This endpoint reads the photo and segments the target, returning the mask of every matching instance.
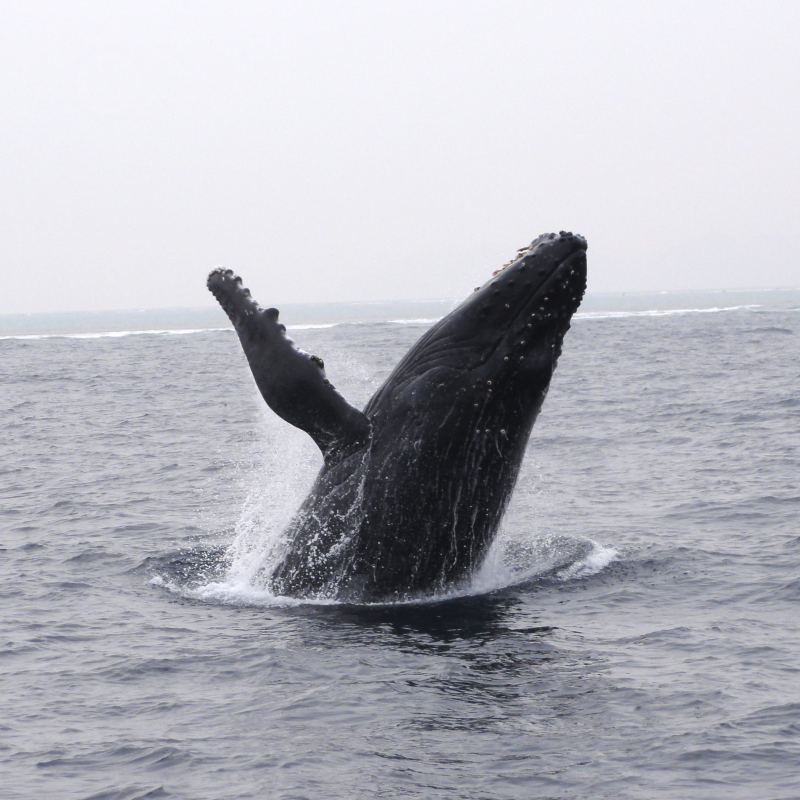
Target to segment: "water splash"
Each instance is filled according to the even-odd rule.
[[[493,591],[510,586],[528,582],[537,578],[546,577],[564,581],[587,577],[600,571],[617,558],[618,553],[614,548],[603,545],[585,537],[559,534],[539,534],[523,529],[512,529],[505,527],[493,544],[483,563],[470,582],[470,588],[476,593]]]
[[[258,451],[253,462],[240,478],[246,496],[234,528],[233,537],[220,555],[220,571],[213,580],[176,582],[172,579],[163,584],[166,588],[196,599],[237,604],[271,605],[279,600],[268,589],[269,577],[284,553],[288,543],[283,535],[292,517],[308,492],[320,465],[319,451],[303,431],[289,427],[259,403],[260,418]]]
[[[180,566],[155,576],[153,584],[186,597],[206,602],[254,606],[336,605],[339,601],[324,597],[301,599],[276,595],[270,588],[270,578],[289,546],[285,533],[292,518],[308,493],[320,465],[320,457],[314,445],[303,432],[287,426],[264,407],[261,411],[259,455],[241,477],[246,494],[231,540],[223,550],[195,554],[196,569],[187,568],[185,554],[172,560]],[[482,564],[470,578],[445,590],[408,600],[403,603],[422,603],[489,593],[542,578],[559,581],[579,580],[600,571],[617,558],[617,551],[583,536],[549,532],[543,527],[553,511],[547,499],[542,476],[533,474],[519,480],[514,500],[503,525]],[[216,561],[217,569],[209,569],[209,559]],[[362,390],[368,395],[374,388],[363,385]]]
[[[151,583],[196,600],[237,605],[263,606],[337,605],[339,601],[324,597],[299,598],[276,595],[270,589],[270,577],[288,545],[283,533],[295,507],[276,508],[274,495],[254,494],[245,503],[237,525],[234,538],[223,554],[223,576],[211,581],[183,581],[156,576]],[[539,534],[523,529],[506,527],[496,539],[480,568],[468,579],[445,591],[400,601],[400,604],[426,603],[489,593],[542,578],[559,581],[579,580],[600,572],[618,557],[617,550],[584,537],[559,534]],[[368,605],[386,605],[381,602]]]

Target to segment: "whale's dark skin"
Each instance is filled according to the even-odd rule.
[[[326,379],[322,360],[297,349],[278,320],[278,310],[260,308],[231,270],[216,269],[208,277],[208,286],[232,320],[263,398],[280,417],[309,433],[321,449],[325,461],[311,492],[286,530],[287,551],[269,579],[275,594],[357,601],[394,600],[435,593],[467,577],[485,556],[510,498],[534,421],[542,406],[571,318],[580,304],[586,285],[586,241],[581,237],[564,232],[540,236],[488,282],[423,335],[401,361],[361,412],[349,404]]]

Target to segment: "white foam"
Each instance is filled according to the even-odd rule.
[[[489,592],[526,582],[545,576],[562,580],[569,580],[588,577],[602,570],[618,557],[618,552],[613,548],[584,537],[546,534],[534,535],[504,529],[494,542],[483,564],[472,579],[470,586],[475,592]]]
[[[13,334],[0,335],[0,340],[35,340],[58,339],[87,339],[120,338],[131,336],[150,336],[183,335],[223,331],[232,332],[234,328],[228,327],[216,328],[181,329],[128,330],[124,331],[106,331],[71,333]],[[328,329],[347,324],[358,325],[366,325],[381,324],[385,322],[396,324],[432,324],[438,321],[438,317],[430,319],[403,319],[383,321],[318,323],[287,325],[287,330],[291,331]]]
[[[72,333],[16,334],[0,335],[0,340],[86,339],[119,338],[131,336],[155,336],[188,335],[212,332],[233,332],[231,327],[215,328],[134,330]],[[658,309],[638,311],[613,311],[579,312],[574,315],[573,320],[585,321],[639,317],[654,317],[709,313],[719,313],[760,308],[761,304],[751,304],[729,307],[674,309]],[[293,331],[323,329],[333,328],[342,325],[364,325],[385,324],[410,325],[432,325],[440,320],[435,318],[401,319],[324,323],[316,323],[288,325],[287,330]]]
[[[322,329],[326,329],[336,327],[343,323],[325,323],[323,324],[309,324],[287,325],[287,330],[303,330]]]
[[[284,596],[276,596],[267,589],[245,584],[235,585],[225,582],[209,584],[205,586],[189,589],[176,587],[174,591],[170,585],[165,587],[182,596],[197,600],[233,605],[267,607],[294,607],[310,605],[337,605],[336,601],[311,598],[303,599]]]
[[[162,584],[164,588],[194,599],[238,605],[273,606],[297,605],[301,602],[293,598],[277,597],[267,589],[268,578],[284,551],[286,544],[283,533],[308,491],[320,466],[319,452],[309,437],[299,429],[289,428],[265,406],[260,406],[260,459],[240,477],[249,494],[243,505],[234,529],[234,536],[224,554],[225,577],[199,585],[176,586],[168,580]]]
[[[598,573],[618,558],[619,553],[615,548],[594,543],[594,548],[585,558],[572,564],[556,573],[555,577],[565,581],[587,577]]]
[[[579,312],[574,315],[573,320],[588,320],[611,319],[633,317],[654,317],[706,313],[718,313],[742,310],[750,310],[761,307],[760,303],[740,306],[707,308],[654,310],[634,311],[613,311]]]
[[[68,339],[86,339],[117,338],[146,335],[186,335],[209,332],[226,331],[231,331],[231,328],[202,328],[204,329],[149,330],[71,333],[28,334],[8,335],[0,335],[0,340],[12,339],[19,340]]]
[[[252,606],[335,605],[339,602],[328,598],[301,599],[275,595],[269,588],[269,577],[288,546],[283,534],[309,490],[319,466],[319,454],[310,439],[301,431],[287,428],[264,407],[262,413],[260,459],[241,476],[249,492],[234,528],[234,535],[225,553],[222,575],[177,585],[173,575],[166,575],[152,583],[168,591],[200,601]],[[401,601],[405,605],[421,604],[489,593],[543,577],[559,581],[580,580],[601,571],[618,557],[615,549],[580,535],[560,534],[543,531],[535,524],[540,515],[510,514],[506,519],[482,565],[471,577],[442,591]]]
[[[35,340],[59,338],[76,339],[118,338],[131,336],[154,335],[158,336],[167,335],[186,335],[221,331],[232,332],[234,328],[228,327],[216,328],[184,329],[164,329],[124,331],[66,333],[28,334],[0,335],[0,339]],[[304,324],[287,326],[287,330],[302,330],[334,328],[342,323],[326,323],[324,324]]]
[[[369,606],[404,605],[418,605],[486,594],[544,577],[563,582],[583,579],[600,572],[618,558],[617,549],[582,537],[544,536],[527,539],[517,536],[510,540],[498,539],[480,569],[469,579],[442,591],[400,601],[363,603]],[[228,572],[224,579],[197,586],[182,586],[157,575],[150,584],[191,599],[234,605],[269,607],[325,606],[340,605],[339,601],[326,598],[298,598],[274,595],[267,587],[267,577],[284,545],[277,528],[260,530],[251,508],[244,513],[238,528],[239,532],[229,548],[227,556],[230,560]]]

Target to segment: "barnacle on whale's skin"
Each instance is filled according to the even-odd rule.
[[[508,503],[533,425],[543,402],[570,322],[586,287],[586,241],[565,231],[540,236],[419,339],[361,412],[350,405],[324,378],[322,359],[299,350],[287,336],[276,309],[261,310],[230,270],[214,270],[207,282],[234,324],[263,398],[281,417],[309,433],[323,452],[324,464],[309,495],[284,533],[289,546],[270,578],[274,594],[359,601],[395,600],[441,590],[466,577],[479,564],[491,543]]]

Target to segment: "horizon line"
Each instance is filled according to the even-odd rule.
[[[750,293],[754,294],[786,292],[800,292],[800,286],[783,286],[766,288],[651,290],[601,291],[587,291],[584,299],[596,298],[649,297],[660,297],[674,295],[710,295],[730,293]],[[214,303],[199,306],[163,306],[141,307],[36,311],[0,311],[0,317],[48,315],[99,314],[131,314],[177,312],[207,312],[220,307]],[[461,302],[465,297],[453,298],[410,299],[398,300],[356,300],[281,302],[274,303],[275,307],[282,306],[289,308],[317,306],[379,306],[403,304],[451,304]]]

